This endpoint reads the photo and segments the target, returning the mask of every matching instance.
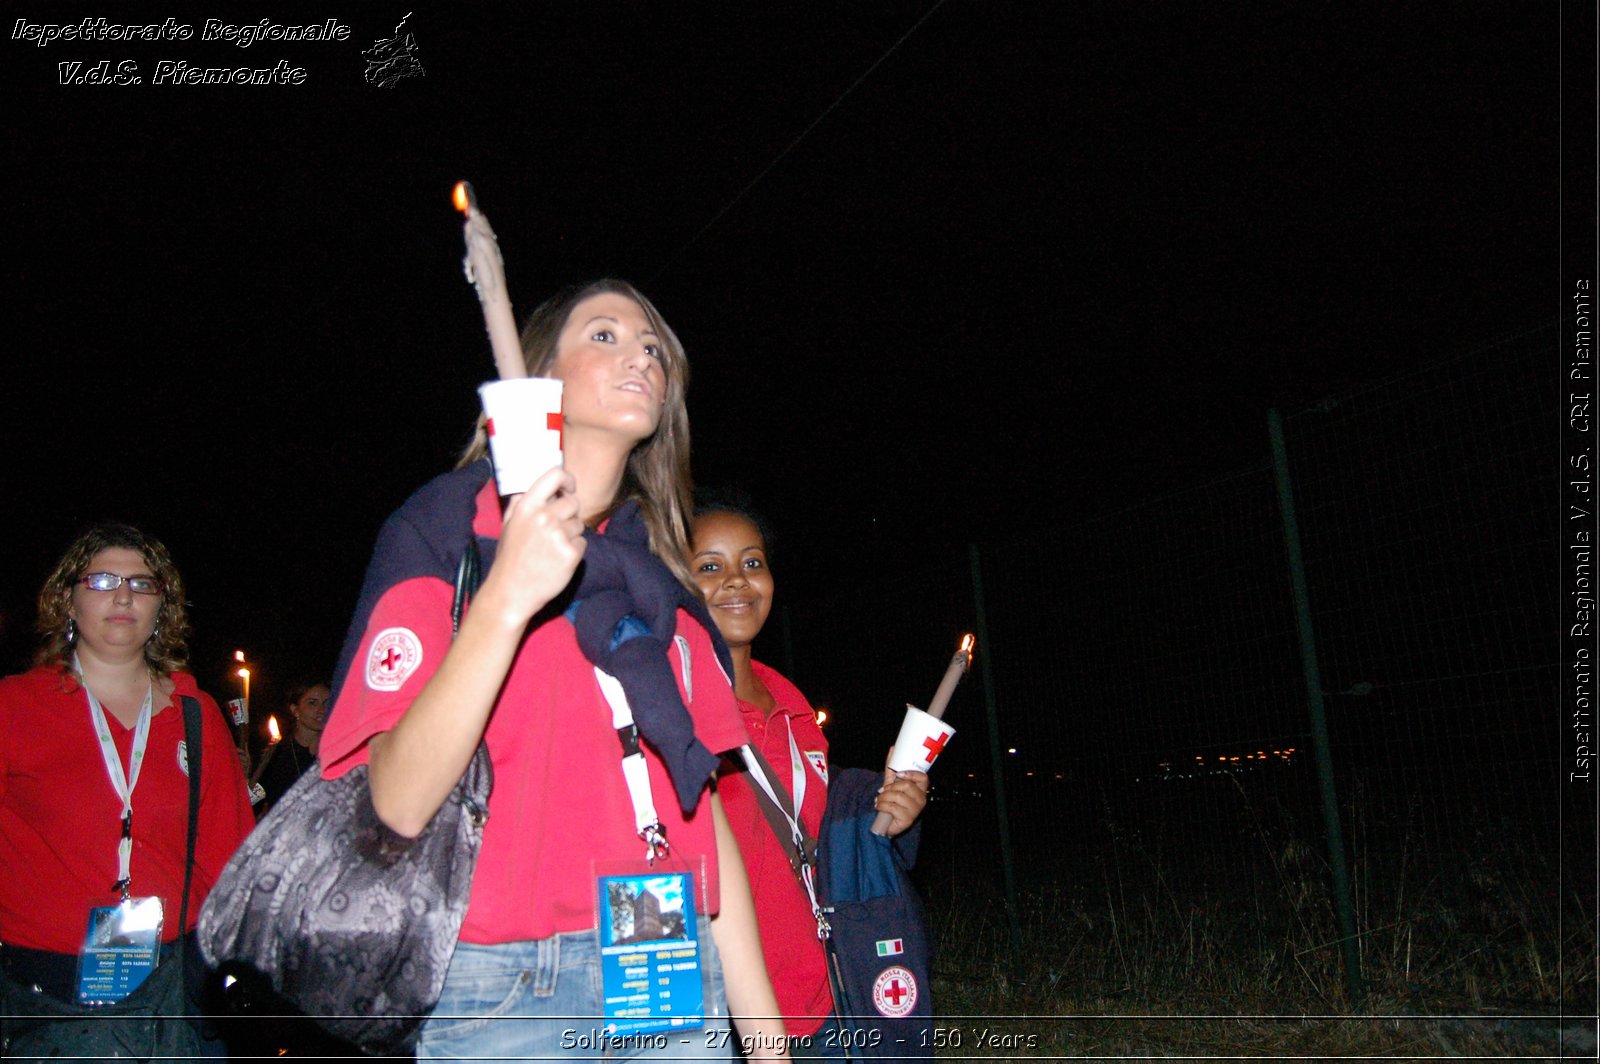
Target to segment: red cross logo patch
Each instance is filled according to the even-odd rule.
[[[873,987],[873,1003],[879,1013],[888,1018],[901,1018],[911,1013],[918,999],[916,979],[908,969],[896,965],[886,969],[878,975]]]
[[[394,627],[380,632],[372,641],[366,665],[366,680],[368,687],[376,691],[387,692],[398,690],[422,662],[423,654],[421,642],[412,630],[402,627]]]

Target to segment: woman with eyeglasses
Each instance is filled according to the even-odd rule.
[[[99,977],[115,963],[105,946],[139,940],[140,923],[159,918],[160,965],[170,964],[182,938],[192,1014],[204,968],[189,934],[198,920],[201,904],[232,853],[254,826],[244,779],[224,715],[185,669],[187,624],[182,581],[163,544],[131,526],[107,523],[94,526],[70,545],[39,593],[37,629],[43,639],[32,670],[0,680],[0,967],[12,983],[74,1004],[116,1000],[149,975]],[[182,699],[199,701],[202,743],[198,830],[185,926],[179,926],[188,836],[190,792]]]

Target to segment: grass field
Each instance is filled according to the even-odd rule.
[[[1592,853],[1573,817],[1567,847],[1557,846],[1558,822],[1533,827],[1479,806],[1454,832],[1423,832],[1420,817],[1374,817],[1362,808],[1397,808],[1388,797],[1360,796],[1345,818],[1364,998],[1353,1004],[1347,992],[1329,870],[1315,807],[1226,781],[1156,802],[1133,804],[1100,801],[1096,812],[1077,818],[1014,816],[1020,941],[1009,926],[999,861],[966,859],[942,839],[993,835],[993,807],[930,807],[919,879],[925,893],[936,946],[933,993],[947,1058],[1235,1058],[1422,1057],[1556,1058],[1566,1051],[1594,1060],[1595,920]]]

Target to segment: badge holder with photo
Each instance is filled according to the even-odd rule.
[[[137,988],[157,967],[164,919],[161,898],[153,897],[126,897],[118,905],[91,908],[84,945],[80,951],[75,1001],[80,1005],[101,1006],[122,1001]]]
[[[636,832],[647,848],[637,861],[594,862],[603,1026],[598,1034],[613,1039],[663,1032],[690,1031],[703,1027],[715,1002],[696,918],[707,911],[705,856],[673,853],[656,813],[637,729],[619,681],[596,667],[595,674],[611,708],[622,750],[621,767],[634,809]]]

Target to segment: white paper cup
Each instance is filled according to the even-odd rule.
[[[550,469],[562,465],[562,382],[558,379],[530,377],[490,381],[479,386],[480,398],[486,415],[488,439],[499,495],[508,496],[526,491],[533,481]]]
[[[889,766],[896,771],[916,771],[927,773],[955,732],[953,727],[918,708],[908,704]]]

